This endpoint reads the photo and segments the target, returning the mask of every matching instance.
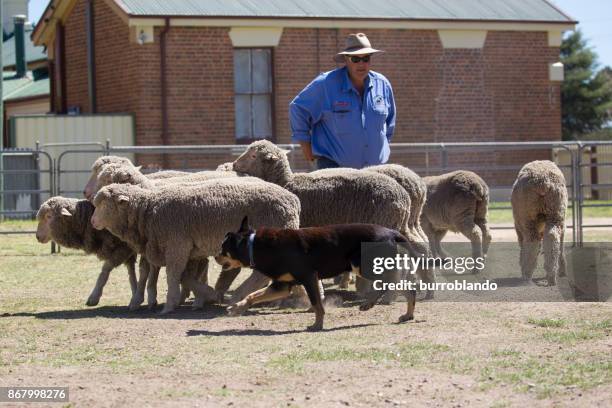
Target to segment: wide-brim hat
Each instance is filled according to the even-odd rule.
[[[336,62],[344,62],[344,55],[352,55],[373,54],[385,52],[383,51],[372,48],[371,44],[367,37],[364,33],[358,33],[356,34],[351,34],[347,37],[344,50],[340,52],[333,57]]]

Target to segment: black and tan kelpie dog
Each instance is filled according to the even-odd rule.
[[[237,232],[228,232],[222,244],[221,253],[214,258],[225,269],[240,267],[250,267],[257,270],[272,280],[271,285],[250,294],[240,302],[228,307],[228,314],[239,315],[254,304],[281,299],[288,296],[293,285],[300,284],[304,286],[316,314],[316,321],[308,330],[321,330],[323,326],[324,310],[320,296],[319,279],[327,279],[351,270],[367,280],[380,279],[380,276],[361,268],[361,255],[362,243],[378,243],[395,251],[398,244],[406,246],[407,239],[397,231],[372,224],[347,224],[295,229],[261,228],[256,231],[249,226],[246,216]],[[400,323],[414,318],[416,291],[405,291],[408,303],[407,312],[400,317]],[[361,305],[360,310],[369,310],[386,291],[377,291]]]

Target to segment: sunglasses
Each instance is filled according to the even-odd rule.
[[[371,55],[368,55],[360,57],[358,56],[350,56],[350,59],[352,63],[358,63],[362,61],[366,63],[368,63],[370,60]]]

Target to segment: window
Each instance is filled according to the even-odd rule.
[[[272,139],[272,88],[271,49],[240,48],[234,50],[234,81],[235,103],[235,131],[236,139],[244,141],[259,139]]]

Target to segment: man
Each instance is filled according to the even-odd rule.
[[[292,140],[299,143],[307,160],[314,163],[317,169],[340,167],[362,168],[367,166],[385,163],[389,157],[389,143],[395,127],[395,104],[390,83],[383,75],[370,70],[371,56],[383,51],[373,49],[365,34],[360,33],[348,35],[345,49],[334,57],[337,62],[344,62],[345,66],[328,72],[322,73],[297,95],[290,105],[290,120],[292,132]]]

